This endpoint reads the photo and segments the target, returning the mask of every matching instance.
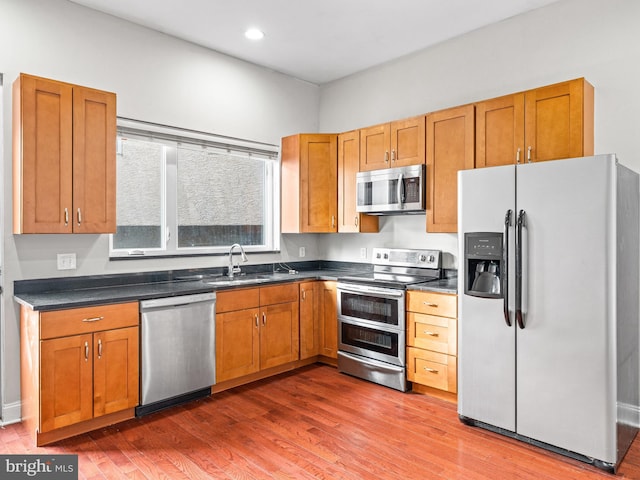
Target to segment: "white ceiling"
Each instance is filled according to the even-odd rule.
[[[317,84],[329,82],[423,49],[432,45],[479,28],[554,2],[559,0],[258,0],[70,0],[83,5],[250,62]],[[252,25],[266,32],[261,43],[244,39],[244,31]]]

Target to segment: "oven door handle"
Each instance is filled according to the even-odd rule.
[[[398,291],[387,289],[365,286],[360,286],[356,287],[346,286],[342,284],[338,286],[338,290],[353,293],[360,294],[364,294],[368,293],[397,298],[403,297],[405,291]]]

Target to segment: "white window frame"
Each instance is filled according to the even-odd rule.
[[[172,257],[181,256],[228,254],[230,245],[218,246],[178,247],[177,188],[177,151],[180,144],[199,145],[203,148],[222,148],[232,151],[244,152],[259,159],[264,159],[265,169],[266,196],[265,201],[272,207],[265,210],[264,231],[265,245],[243,245],[244,250],[248,252],[271,253],[280,251],[280,175],[279,150],[277,145],[249,141],[241,139],[226,137],[118,117],[118,138],[124,135],[128,138],[149,141],[158,141],[165,145],[163,149],[162,186],[161,229],[164,233],[161,246],[157,248],[131,249],[115,249],[113,245],[114,234],[109,235],[109,253],[111,259]]]

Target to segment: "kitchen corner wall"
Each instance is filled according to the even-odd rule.
[[[152,260],[108,261],[108,235],[12,235],[11,86],[20,72],[117,92],[117,115],[131,118],[275,144],[279,144],[281,137],[303,131],[318,131],[319,90],[317,86],[229,57],[63,0],[0,0],[0,71],[4,76],[2,115],[4,145],[1,152],[2,164],[2,275],[0,374],[3,423],[20,420],[19,351],[19,310],[12,297],[14,281],[24,279],[162,270],[225,265],[226,258],[221,256]],[[306,246],[305,260],[317,259],[316,237],[312,235],[283,236],[280,254],[249,254],[251,264],[298,260],[298,246]],[[73,253],[77,255],[77,271],[57,271],[56,253]]]
[[[640,104],[640,61],[640,30],[637,25],[640,18],[640,2],[633,0],[562,0],[556,3],[475,31],[381,66],[322,86],[320,105],[320,130],[341,132],[478,101],[584,76],[595,88],[595,153],[616,153],[620,162],[640,173],[640,145],[638,141]],[[358,258],[360,248],[380,246],[397,247],[409,246],[441,249],[446,252],[447,266],[457,265],[455,235],[425,234],[425,218],[385,217],[380,234],[324,236],[319,240],[321,255],[329,259]]]

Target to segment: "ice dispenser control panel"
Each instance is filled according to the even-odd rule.
[[[473,232],[465,234],[465,260],[466,264],[464,284],[465,288],[465,294],[486,298],[502,298],[503,247],[503,233],[491,232]]]

